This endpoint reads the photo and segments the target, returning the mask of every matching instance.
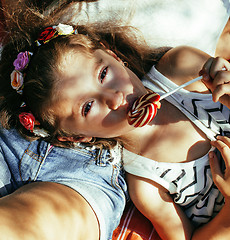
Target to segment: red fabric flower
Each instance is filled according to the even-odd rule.
[[[35,118],[32,113],[23,112],[19,114],[19,120],[20,122],[26,129],[31,131],[32,133],[33,131],[35,122]]]
[[[55,35],[56,34],[58,34],[57,30],[52,27],[48,27],[44,29],[39,36],[37,40],[37,41],[41,41],[41,42],[45,43],[52,39]]]

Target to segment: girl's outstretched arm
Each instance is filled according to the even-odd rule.
[[[22,187],[10,195],[0,198],[0,239],[17,240],[61,240],[65,239],[72,240],[84,240],[86,239],[99,240],[99,231],[97,219],[92,209],[82,196],[72,189],[66,186],[55,183],[41,182],[39,183],[32,183]]]

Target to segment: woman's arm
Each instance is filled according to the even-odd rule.
[[[92,239],[99,240],[99,231],[97,219],[92,209],[82,196],[70,188],[60,184],[44,182],[27,184],[12,194],[5,197],[0,198],[0,239],[19,240],[42,240],[59,240],[67,239],[69,240]]]

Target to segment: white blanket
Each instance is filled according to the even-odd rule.
[[[148,44],[155,47],[164,46],[190,45],[200,49],[212,55],[214,55],[217,42],[222,31],[229,17],[230,7],[230,0],[99,0],[95,2],[82,3],[82,14],[77,16],[76,17],[75,22],[84,21],[88,21],[92,22],[99,21],[103,21],[107,19],[121,19],[125,20],[129,19],[131,13],[134,13],[131,18],[130,24],[140,29],[143,33]]]

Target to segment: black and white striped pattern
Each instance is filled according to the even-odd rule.
[[[168,190],[175,202],[181,206],[195,225],[200,225],[207,222],[215,216],[220,210],[224,203],[224,198],[213,182],[208,158],[208,154],[194,161],[186,163],[164,163],[144,158],[124,150],[124,164],[125,170],[133,174],[147,178],[148,178],[158,183]],[[214,103],[210,94],[190,93],[182,88],[181,90],[168,97],[167,100],[173,104],[179,109],[205,133],[210,139],[214,139],[217,134],[225,135],[230,133],[229,120],[230,122],[230,113],[229,109],[218,102]],[[162,75],[153,67],[148,77],[143,80],[145,86],[160,94],[173,90],[177,86],[168,79]],[[222,156],[218,153],[220,160]]]

